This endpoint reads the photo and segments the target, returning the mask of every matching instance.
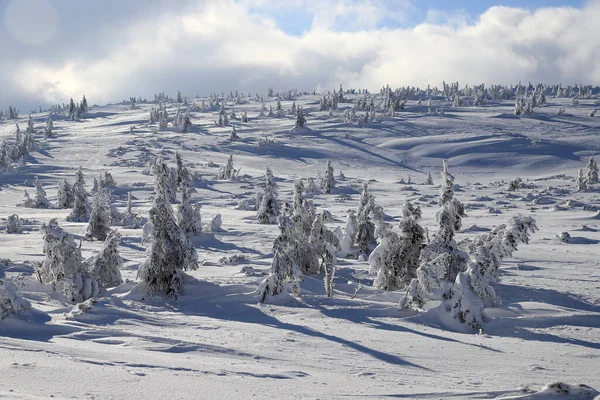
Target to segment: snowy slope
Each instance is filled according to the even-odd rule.
[[[0,219],[15,213],[26,220],[24,234],[0,234],[0,259],[11,259],[0,267],[0,277],[13,278],[34,309],[0,321],[0,398],[182,398],[446,398],[543,398],[552,394],[550,389],[540,392],[546,383],[560,381],[600,388],[600,219],[593,215],[600,207],[600,185],[585,193],[576,193],[574,177],[590,156],[600,154],[600,119],[588,116],[599,100],[587,99],[573,107],[567,99],[550,99],[530,117],[514,117],[512,101],[454,109],[441,98],[434,98],[433,109],[445,108],[443,115],[433,115],[410,99],[405,111],[362,128],[343,120],[344,102],[333,116],[318,110],[318,96],[300,96],[295,103],[304,107],[310,130],[291,135],[294,117],[258,117],[260,102],[235,105],[236,114],[248,111],[249,123],[234,121],[240,140],[229,142],[231,127],[216,127],[217,112],[192,112],[191,132],[159,131],[147,122],[151,104],[94,107],[80,123],[53,116],[57,138],[45,139],[18,170],[0,176]],[[474,236],[519,214],[534,216],[541,230],[502,267],[502,281],[496,288],[504,305],[487,310],[492,318],[483,335],[450,331],[439,315],[398,310],[397,303],[403,293],[375,290],[365,261],[340,259],[333,300],[325,297],[322,281],[315,277],[305,278],[300,299],[285,295],[278,304],[260,304],[254,291],[271,264],[271,245],[279,230],[276,225],[257,225],[254,212],[235,209],[239,201],[253,198],[261,189],[265,167],[269,165],[278,180],[280,200],[290,201],[294,180],[323,173],[328,160],[344,175],[333,194],[314,194],[316,207],[330,211],[342,227],[348,209],[356,207],[363,181],[371,180],[370,188],[387,214],[398,221],[404,200],[411,199],[423,208],[423,226],[434,232],[442,159],[447,159],[460,188],[455,195],[468,207],[459,239]],[[153,176],[141,174],[148,161],[158,154],[173,166],[177,150],[191,170],[200,176],[193,199],[201,203],[204,222],[222,213],[223,233],[205,233],[194,240],[202,266],[189,274],[185,295],[176,300],[148,298],[134,289],[137,269],[145,254],[140,229],[121,229],[124,284],[110,291],[81,316],[68,315],[73,307],[49,286],[34,281],[32,262],[43,260],[41,225],[56,217],[63,228],[83,240],[87,224],[66,222],[70,210],[19,208],[25,188],[31,193],[34,175],[38,177],[55,204],[58,181],[66,178],[72,183],[76,169],[82,165],[89,191],[94,176],[109,169],[119,186],[113,193],[120,210],[124,210],[128,191],[133,192],[135,212],[146,215],[153,192]],[[218,181],[215,174],[231,153],[241,173],[236,181]],[[506,181],[520,176],[529,186],[507,198]],[[82,241],[83,257],[95,255],[102,243]],[[13,138],[14,124],[0,122],[0,138]],[[243,254],[247,261],[230,266],[220,259]],[[48,114],[33,114],[37,130],[41,132]],[[568,243],[559,242],[554,235],[567,230],[573,239]],[[593,388],[580,395],[571,387],[574,398],[594,398]],[[431,170],[435,186],[422,185]],[[276,142],[258,146],[265,136]],[[559,107],[567,107],[567,113],[556,115]],[[24,129],[26,117],[17,121]]]

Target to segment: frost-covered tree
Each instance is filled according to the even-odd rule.
[[[98,182],[99,182],[99,187],[100,189],[105,188],[113,188],[117,186],[115,181],[112,175],[109,171],[104,171],[104,173],[100,175]]]
[[[11,215],[7,218],[6,232],[10,234],[17,234],[22,233],[22,221],[18,215],[15,214]]]
[[[396,234],[385,223],[378,230],[378,244],[369,257],[370,273],[378,275],[373,283],[377,288],[388,290],[396,290],[405,286],[410,283],[412,279],[416,278],[416,272],[419,265],[419,258],[422,245],[425,239],[425,230],[417,223],[421,216],[421,209],[407,201],[404,206],[402,219],[400,225],[400,233]]]
[[[430,172],[428,172],[428,176],[425,183],[427,185],[432,185],[434,184],[433,179]]]
[[[94,257],[91,263],[91,271],[100,286],[106,288],[114,287],[123,283],[120,270],[122,266],[123,262],[119,252],[119,247],[121,239],[121,234],[115,230],[109,233],[99,254]]]
[[[176,297],[183,289],[183,270],[196,270],[198,266],[197,254],[193,245],[184,232],[176,223],[172,208],[167,199],[167,194],[163,191],[158,191],[149,213],[149,223],[152,227],[150,241],[146,259],[142,263],[138,271],[138,277],[146,288],[149,294],[161,293],[171,297]]]
[[[267,166],[265,176],[265,185],[261,200],[258,206],[257,219],[260,224],[272,224],[277,222],[277,219],[280,213],[280,207],[277,199],[278,195],[278,186],[272,173],[271,169]]]
[[[239,135],[238,137],[235,127],[236,126],[232,126],[232,130],[230,134],[229,141],[232,142],[239,139]]]
[[[63,294],[66,300],[73,304],[77,304],[98,296],[100,293],[100,285],[91,273],[91,272],[84,268],[80,268],[72,274],[66,277],[62,283],[63,285]]]
[[[332,189],[335,188],[335,183],[334,170],[331,164],[331,161],[327,161],[327,168],[321,180],[321,188],[324,192],[328,194],[331,193]]]
[[[369,255],[376,245],[375,230],[375,225],[372,219],[372,214],[377,208],[374,197],[369,191],[367,183],[365,183],[360,197],[356,215],[356,237],[355,242],[365,256]]]
[[[189,203],[190,194],[190,190],[185,188],[182,192],[182,199],[181,203],[178,207],[177,214],[177,222],[181,228],[188,237],[198,235],[202,230],[202,224],[200,209],[200,203],[193,206]]]
[[[327,297],[333,297],[333,292],[334,280],[336,269],[336,254],[340,247],[339,240],[332,231],[327,228],[325,224],[334,221],[331,215],[327,210],[316,215],[311,228],[310,237],[310,241],[316,253],[320,259],[320,269],[324,276],[324,284]]]
[[[42,224],[41,231],[43,232],[44,242],[43,250],[45,258],[42,264],[38,267],[36,272],[38,279],[41,283],[54,283],[63,280],[64,278],[72,275],[81,268],[82,262],[81,250],[76,244],[72,235],[59,227],[56,219],[51,219],[48,225]]]
[[[229,158],[226,165],[220,168],[219,171],[218,177],[219,179],[228,180],[233,180],[239,171],[239,170],[234,169],[233,157],[233,153]]]
[[[17,288],[14,283],[6,279],[0,279],[0,321],[12,315],[25,311],[31,307],[31,304],[17,293]]]
[[[76,174],[76,179],[73,185],[73,208],[71,213],[67,218],[68,221],[77,222],[85,222],[89,220],[91,209],[89,202],[87,198],[88,195],[85,189],[85,182],[84,175],[80,166]]]
[[[64,180],[59,183],[57,195],[58,205],[59,208],[69,208],[73,207],[74,200],[74,196],[73,189],[66,179],[62,179]]]
[[[184,116],[183,119],[182,123],[180,124],[182,133],[188,133],[190,128],[192,125],[189,109]]]
[[[596,162],[593,157],[590,157],[589,161],[587,165],[587,172],[586,176],[587,178],[587,182],[590,184],[594,184],[599,182],[599,170]]]
[[[296,114],[296,120],[293,128],[292,129],[293,132],[295,129],[304,128],[307,122],[305,116],[304,117],[304,112],[302,107],[298,107]]]
[[[177,184],[177,170],[174,168],[172,169],[168,167],[162,158],[158,158],[151,167],[155,180],[155,192],[157,195],[162,194],[171,202],[176,202]]]
[[[179,152],[176,152],[176,160],[177,182],[177,187],[181,188],[183,192],[186,190],[192,178],[192,175],[184,164]]]
[[[295,244],[292,221],[286,216],[279,216],[279,225],[280,233],[273,243],[273,252],[274,254],[269,275],[262,281],[257,290],[261,302],[265,301],[267,296],[275,296],[282,293],[285,289],[285,283],[289,283],[291,287],[291,292],[295,295],[300,295],[300,289],[299,284],[303,280],[303,276],[294,254],[294,248]]]
[[[577,190],[580,192],[587,192],[588,190],[587,183],[587,178],[584,174],[582,169],[578,169],[578,176],[576,180]]]
[[[456,320],[478,330],[482,328],[487,318],[484,309],[501,303],[491,283],[498,281],[498,273],[501,260],[505,257],[510,257],[517,248],[520,243],[528,243],[530,234],[538,229],[532,217],[513,217],[507,225],[501,225],[493,231],[480,237],[469,245],[470,258],[465,272],[460,272],[457,276],[454,283],[448,292],[442,307],[450,312]]]
[[[463,215],[465,217],[464,205],[454,197],[454,177],[449,173],[447,161],[443,160],[442,188],[439,203],[441,207],[436,216],[440,227],[434,239],[422,249],[419,261],[420,265],[417,271],[417,277],[411,281],[407,293],[401,301],[401,307],[422,308],[428,297],[439,298],[446,295],[451,283],[455,281],[457,274],[465,271],[468,255],[458,248],[454,236],[455,232],[461,227]]]
[[[248,119],[247,112],[243,112],[241,118],[241,122],[246,123],[248,122]]]
[[[345,257],[352,254],[356,236],[357,219],[354,210],[348,210],[348,214],[346,220],[344,235],[340,244],[340,250],[343,256]]]
[[[38,208],[49,208],[51,207],[50,203],[47,199],[46,196],[46,192],[42,186],[37,176],[35,176],[34,179],[34,185],[36,190],[36,194],[33,207]]]
[[[311,229],[316,215],[316,211],[313,203],[304,197],[304,184],[299,180],[294,183],[293,198],[292,215],[291,219],[292,223],[291,239],[293,244],[289,253],[290,256],[298,266],[304,275],[313,275],[319,273],[319,268],[318,257],[313,246],[309,241]]]
[[[93,238],[104,241],[111,230],[109,225],[111,221],[110,210],[110,194],[105,190],[101,190],[95,194],[92,203],[92,208],[87,229],[86,237]]]
[[[27,126],[26,131],[28,133],[35,133],[34,124],[31,114],[29,114]]]

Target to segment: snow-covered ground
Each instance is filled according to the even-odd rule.
[[[600,154],[600,118],[589,116],[600,100],[583,98],[574,106],[569,99],[551,99],[530,116],[513,116],[514,100],[490,103],[482,107],[453,107],[440,97],[434,98],[432,108],[445,110],[435,115],[410,98],[404,111],[361,127],[344,121],[343,111],[352,104],[343,102],[332,116],[319,110],[319,96],[298,96],[295,104],[304,107],[309,129],[290,133],[296,117],[258,117],[261,102],[234,105],[237,116],[247,110],[249,122],[232,121],[240,140],[230,141],[231,127],[217,127],[218,112],[192,112],[191,132],[161,131],[147,122],[152,104],[95,106],[79,123],[54,116],[55,138],[42,138],[47,113],[33,114],[39,145],[18,169],[0,176],[0,225],[4,226],[8,215],[17,214],[25,220],[23,234],[0,234],[0,278],[11,278],[34,308],[0,321],[0,399],[60,398],[111,399],[322,398],[542,398],[566,392],[574,398],[593,398],[600,387],[600,216],[600,184],[581,194],[574,185],[578,168],[585,168],[588,158]],[[340,258],[332,300],[327,297],[320,277],[305,277],[300,298],[285,296],[275,304],[259,304],[256,288],[270,268],[272,243],[278,232],[277,225],[257,225],[256,212],[235,209],[240,201],[256,198],[269,165],[278,181],[280,201],[290,201],[294,180],[324,173],[328,159],[336,170],[337,186],[331,194],[316,193],[310,196],[319,210],[328,209],[342,228],[349,208],[356,208],[363,182],[367,182],[378,203],[397,225],[405,199],[423,207],[422,225],[434,233],[442,160],[447,159],[457,187],[456,196],[468,208],[458,240],[483,233],[517,215],[533,215],[540,230],[502,265],[502,281],[495,287],[504,305],[486,310],[491,318],[482,334],[453,332],[436,313],[399,310],[398,302],[404,291],[386,292],[373,288],[366,261]],[[84,258],[100,250],[101,242],[84,240],[87,224],[65,221],[70,210],[21,208],[24,188],[33,193],[33,178],[37,176],[55,205],[58,182],[65,178],[72,183],[78,166],[82,167],[90,191],[93,178],[108,169],[118,185],[114,193],[117,207],[124,212],[128,192],[132,192],[134,212],[146,216],[153,194],[153,177],[142,173],[148,161],[159,155],[173,166],[177,150],[192,172],[200,176],[192,199],[201,203],[204,222],[221,213],[223,232],[205,233],[194,239],[201,266],[190,273],[184,295],[175,300],[146,296],[134,290],[137,268],[146,255],[140,229],[121,229],[124,284],[109,290],[79,317],[71,313],[73,306],[50,286],[37,283],[32,263],[44,260],[41,225],[56,217],[61,226],[81,240]],[[216,180],[218,169],[231,153],[241,176],[233,181]],[[14,123],[0,122],[1,139],[14,138]],[[509,195],[507,184],[519,176],[526,187]],[[241,263],[225,263],[223,257],[244,255]],[[558,381],[587,387],[546,387]],[[567,244],[554,236],[566,231],[572,238]],[[22,115],[18,122],[24,131],[28,117]],[[424,185],[429,171],[435,185]],[[293,102],[282,101],[285,111]]]

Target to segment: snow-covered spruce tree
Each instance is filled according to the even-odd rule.
[[[84,175],[80,167],[76,174],[76,179],[73,185],[73,208],[71,213],[67,218],[68,221],[75,222],[85,222],[89,220],[91,209],[90,205],[87,198],[88,195],[85,189],[85,182]]]
[[[31,304],[17,293],[17,286],[12,282],[5,279],[0,279],[0,321],[9,316],[25,311],[31,307]]]
[[[334,170],[331,164],[331,161],[327,161],[327,168],[322,178],[321,183],[321,188],[324,192],[328,194],[331,193],[332,189],[335,188],[335,183]]]
[[[333,290],[336,267],[336,254],[340,247],[339,241],[333,232],[326,227],[325,223],[333,222],[333,218],[327,210],[316,215],[311,229],[310,238],[311,243],[321,261],[321,271],[324,275],[324,284],[327,297],[333,297]]]
[[[45,259],[36,272],[38,279],[41,283],[53,283],[58,282],[71,275],[81,268],[82,262],[81,250],[76,244],[72,235],[59,227],[56,219],[51,219],[47,225],[43,224],[40,229],[43,232],[44,244],[43,250],[45,255]]]
[[[71,186],[66,179],[62,179],[64,180],[59,183],[57,195],[58,207],[61,208],[69,208],[73,207],[74,199],[74,195],[73,190]]]
[[[293,129],[292,127],[292,132],[293,132],[297,129],[304,128],[307,122],[302,107],[298,107],[296,114],[296,119]]]
[[[184,116],[181,125],[181,132],[184,133],[188,133],[190,128],[192,125],[192,124],[189,111],[189,109]]]
[[[94,238],[98,240],[104,241],[111,230],[109,225],[111,221],[110,210],[110,194],[104,189],[96,193],[92,202],[92,209],[89,220],[86,236],[90,238]]]
[[[152,172],[155,178],[155,194],[164,193],[169,202],[176,202],[177,176],[177,170],[168,167],[162,158],[158,158],[152,166]]]
[[[227,180],[231,180],[235,178],[237,172],[239,172],[234,169],[233,158],[233,154],[231,154],[228,160],[226,165],[220,168],[219,171],[218,178],[220,179]]]
[[[112,188],[116,187],[116,183],[112,175],[109,171],[104,171],[103,176],[101,173],[99,180],[99,187],[100,189],[105,188]]]
[[[17,234],[22,233],[22,222],[19,216],[15,214],[11,215],[7,218],[6,233],[11,234]]]
[[[469,246],[470,258],[466,271],[458,274],[454,284],[449,291],[442,307],[452,313],[455,319],[477,330],[482,329],[486,319],[485,308],[501,303],[491,283],[498,281],[498,268],[502,258],[511,256],[520,243],[528,243],[530,234],[538,229],[532,217],[513,217],[507,225],[502,225],[489,234],[483,235]]]
[[[50,208],[51,206],[49,202],[46,197],[46,193],[36,175],[34,179],[34,184],[36,191],[35,199],[31,199],[25,190],[25,200],[22,206],[33,208]]]
[[[177,222],[186,235],[189,237],[198,235],[202,230],[200,208],[199,204],[192,206],[189,201],[190,195],[190,190],[185,188],[182,192],[182,199],[181,203],[178,207],[177,214]]]
[[[187,190],[187,188],[192,177],[191,174],[183,162],[181,156],[179,152],[176,152],[176,159],[177,181],[177,187],[183,191]]]
[[[599,182],[599,170],[596,162],[593,157],[590,157],[589,161],[587,165],[587,172],[586,176],[587,178],[587,182],[590,184],[594,184]]]
[[[428,172],[428,176],[425,183],[427,185],[432,185],[434,184],[433,179],[430,172]]]
[[[241,117],[241,122],[243,123],[247,123],[248,121],[248,119],[247,112],[243,112],[242,116]]]
[[[94,257],[91,263],[91,271],[100,286],[105,288],[114,287],[123,283],[120,270],[123,263],[119,251],[119,246],[121,239],[121,234],[115,230],[109,233],[99,254]]]
[[[457,247],[454,237],[455,232],[461,227],[462,217],[465,216],[464,205],[454,197],[454,178],[448,171],[447,160],[443,161],[442,188],[439,203],[441,207],[436,216],[440,227],[434,239],[422,249],[419,261],[420,265],[417,271],[417,278],[412,280],[406,294],[400,301],[401,308],[410,307],[418,309],[422,308],[428,298],[441,298],[446,295],[459,272],[465,272],[468,255]]]
[[[66,300],[73,304],[77,304],[98,296],[100,292],[100,285],[88,269],[82,267],[73,273],[73,274],[66,277],[63,282],[63,294]]]
[[[355,242],[360,249],[363,255],[368,256],[375,247],[376,246],[375,229],[375,225],[372,220],[371,214],[376,208],[374,196],[370,194],[367,183],[365,183],[360,197],[356,215],[356,237]]]
[[[183,230],[177,225],[171,206],[167,200],[167,195],[163,192],[158,192],[149,213],[149,220],[152,227],[150,242],[146,258],[142,263],[138,271],[138,277],[145,286],[149,294],[161,293],[171,297],[176,297],[183,289],[183,270],[194,270],[198,268],[197,252]]]
[[[340,250],[343,257],[346,257],[354,253],[354,247],[356,235],[357,219],[354,210],[348,210],[348,214],[346,219],[346,223],[343,238],[340,244]]]
[[[229,141],[232,142],[239,139],[239,135],[238,137],[235,127],[235,125],[232,125],[232,130],[230,134]]]
[[[257,290],[261,302],[264,302],[267,296],[275,296],[282,293],[285,289],[285,283],[289,283],[291,287],[291,293],[297,296],[301,293],[299,285],[303,278],[302,272],[293,255],[294,242],[293,225],[289,217],[283,215],[279,217],[279,225],[280,233],[273,243],[273,252],[274,254],[269,275],[261,282]]]
[[[289,254],[304,275],[313,275],[319,273],[319,267],[318,258],[314,248],[309,239],[313,223],[316,215],[316,211],[312,202],[304,198],[304,186],[301,180],[295,182],[293,193],[293,207],[291,240],[293,244]]]
[[[577,190],[577,191],[582,192],[587,192],[588,190],[587,183],[587,177],[583,175],[583,170],[579,168],[578,172],[578,176],[576,180]]]
[[[272,173],[271,169],[267,166],[265,174],[265,185],[261,200],[258,206],[257,219],[260,224],[272,224],[277,222],[277,219],[280,213],[280,207],[277,199],[278,195],[277,190],[278,186]]]
[[[388,290],[396,290],[406,286],[416,277],[416,272],[419,265],[419,258],[422,245],[425,239],[425,230],[417,223],[421,216],[421,209],[407,201],[404,206],[402,219],[400,225],[400,233],[396,234],[384,223],[378,230],[378,245],[369,256],[370,274],[378,274],[373,284],[378,288]]]
[[[35,133],[34,125],[33,120],[31,114],[29,114],[27,126],[26,131],[28,133]]]

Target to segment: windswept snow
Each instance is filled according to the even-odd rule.
[[[344,111],[352,103],[340,103],[334,112],[319,111],[319,96],[295,96],[295,105],[303,108],[307,124],[292,130],[298,115],[258,117],[262,103],[254,100],[234,106],[238,117],[247,112],[249,121],[232,120],[238,138],[230,141],[232,126],[218,126],[219,110],[192,111],[192,103],[180,106],[182,115],[189,109],[192,125],[185,134],[170,125],[163,131],[147,121],[154,103],[118,104],[92,107],[80,122],[52,114],[54,138],[43,138],[48,113],[32,114],[39,148],[23,159],[26,164],[0,176],[0,279],[10,279],[32,307],[0,321],[0,399],[74,398],[99,399],[228,398],[503,398],[540,399],[554,397],[592,399],[600,386],[600,184],[592,184],[587,192],[577,192],[575,180],[579,168],[584,169],[590,156],[600,156],[600,118],[590,116],[599,99],[550,99],[530,116],[513,116],[514,100],[494,101],[482,107],[453,107],[441,97],[433,97],[434,114],[410,97],[404,111],[368,123],[363,128],[344,120]],[[436,216],[442,160],[447,159],[456,183],[455,196],[467,207],[458,241],[484,233],[518,215],[534,216],[540,230],[512,258],[502,261],[500,282],[494,285],[503,305],[485,309],[490,319],[481,335],[451,319],[432,303],[423,314],[397,308],[404,291],[376,290],[367,260],[338,258],[332,298],[327,298],[321,276],[305,277],[299,297],[284,294],[262,305],[255,290],[270,270],[273,240],[280,234],[276,224],[258,224],[254,208],[257,193],[264,193],[265,168],[270,168],[276,180],[279,201],[291,203],[294,180],[322,175],[331,160],[336,184],[329,195],[320,190],[307,194],[319,211],[328,210],[335,219],[328,227],[345,229],[348,209],[355,209],[365,182],[396,230],[406,199],[421,207],[430,236],[437,229]],[[44,259],[41,225],[56,217],[61,227],[73,235],[85,259],[99,254],[103,242],[86,240],[87,222],[68,222],[69,209],[21,207],[24,189],[35,195],[34,176],[40,181],[52,206],[56,208],[58,185],[65,179],[72,184],[81,165],[89,192],[95,179],[109,170],[116,183],[111,195],[118,210],[125,215],[129,192],[133,213],[146,218],[154,196],[154,177],[142,173],[155,157],[162,157],[169,166],[175,167],[177,151],[194,178],[190,183],[190,202],[201,204],[203,230],[190,238],[198,251],[199,269],[184,272],[184,293],[175,299],[147,295],[137,284],[137,269],[146,256],[141,228],[120,226],[123,285],[108,289],[98,298],[74,306],[57,291],[36,281],[33,265]],[[7,233],[4,227],[13,213],[21,218],[22,233]],[[226,165],[231,154],[237,176],[219,180],[219,167]],[[14,140],[14,121],[1,121],[0,139]],[[510,180],[520,177],[523,185],[518,191],[507,191]],[[221,214],[221,230],[211,232],[210,221]],[[176,115],[176,104],[166,107],[171,118]],[[554,237],[568,231],[568,243]],[[269,96],[265,105],[276,107],[276,99]],[[290,110],[292,100],[281,102],[283,110]],[[435,185],[424,184],[430,171]],[[16,121],[25,129],[27,115]]]

